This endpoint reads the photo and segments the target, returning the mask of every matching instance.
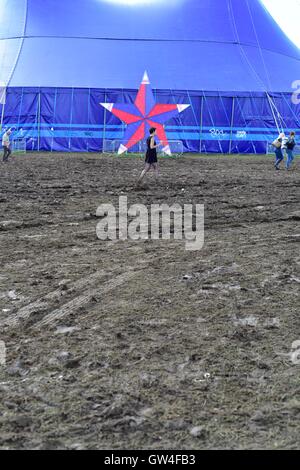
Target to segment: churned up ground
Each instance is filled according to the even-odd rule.
[[[300,387],[300,331],[299,321],[300,207],[299,159],[292,171],[274,172],[271,158],[264,156],[227,157],[223,156],[174,158],[161,161],[161,179],[156,186],[152,175],[139,190],[134,184],[143,165],[142,159],[82,154],[29,154],[16,156],[8,165],[0,164],[0,337],[2,352],[0,371],[0,449],[299,449]],[[154,203],[205,204],[205,243],[202,251],[188,252],[183,241],[101,241],[96,237],[97,207],[104,202],[118,204],[120,195],[128,196],[128,204],[142,203],[149,207]]]

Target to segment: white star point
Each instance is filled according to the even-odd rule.
[[[188,104],[178,104],[177,107],[179,113],[183,112],[183,111],[189,107],[191,106]]]
[[[101,107],[102,106],[111,112],[113,108],[114,104],[112,103],[100,103]]]
[[[124,153],[128,150],[127,147],[122,144],[121,144],[118,150],[118,155],[120,155]]]
[[[145,71],[143,76],[142,83],[143,84],[148,84],[146,85],[150,84],[150,82],[147,72],[148,71]]]
[[[171,150],[169,145],[166,145],[166,146],[162,148],[162,151],[166,154],[170,156],[171,156]]]

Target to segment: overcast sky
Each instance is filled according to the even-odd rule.
[[[290,38],[294,42],[300,47],[300,0],[262,0],[265,5],[270,12],[285,32]]]

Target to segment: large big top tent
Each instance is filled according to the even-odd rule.
[[[300,120],[300,107],[292,103],[292,83],[300,77],[300,50],[289,41],[259,0],[84,0],[0,0],[0,84],[7,92],[0,95],[2,125],[15,129],[15,136],[26,139],[27,147],[32,150],[101,151],[108,141],[120,142],[125,130],[124,124],[99,103],[133,103],[144,71],[148,72],[157,102],[162,103],[190,104],[189,108],[166,124],[165,129],[169,140],[182,142],[184,151],[201,152],[265,152],[267,143],[276,135],[278,125],[288,129],[298,129]]]

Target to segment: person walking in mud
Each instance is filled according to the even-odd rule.
[[[273,146],[275,147],[275,154],[276,158],[274,166],[276,170],[280,170],[279,165],[284,159],[283,147],[284,149],[286,144],[287,139],[284,132],[283,132],[281,133],[280,133],[277,139],[273,142]]]
[[[150,135],[147,139],[147,148],[145,160],[145,166],[137,182],[137,185],[139,185],[143,179],[147,172],[149,172],[152,167],[153,169],[157,180],[159,176],[158,162],[157,157],[157,148],[163,144],[157,144],[155,140],[156,130],[156,129],[151,127],[149,131]]]
[[[288,171],[291,167],[294,159],[294,155],[293,152],[296,145],[295,136],[295,132],[291,131],[290,134],[287,144],[286,154],[287,154],[286,168]]]
[[[3,161],[4,163],[8,162],[8,159],[11,154],[10,144],[10,140],[11,130],[9,129],[3,134],[2,138],[3,156]]]

